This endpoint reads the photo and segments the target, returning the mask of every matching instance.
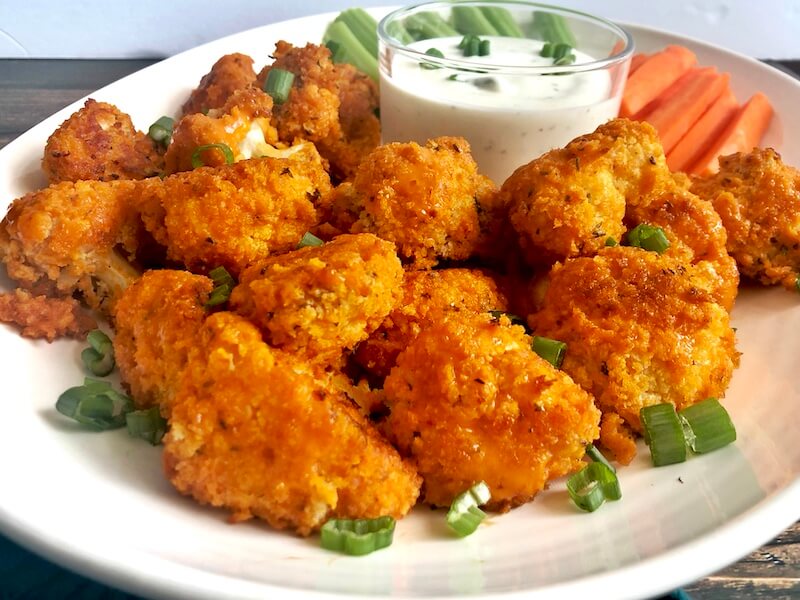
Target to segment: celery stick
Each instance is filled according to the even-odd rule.
[[[500,36],[524,38],[524,34],[508,10],[501,7],[481,7],[481,11],[486,19],[492,24]]]
[[[560,15],[539,11],[534,11],[533,22],[533,30],[541,40],[554,43],[564,43],[569,44],[572,48],[576,47],[577,42],[565,19]]]
[[[343,11],[336,17],[335,22],[343,22],[353,33],[365,49],[377,57],[378,53],[377,21],[363,9],[357,8],[351,8]]]
[[[392,21],[387,28],[387,33],[395,38],[404,44],[408,44],[416,40],[399,21]]]
[[[420,40],[443,37],[449,37],[458,36],[459,32],[450,25],[436,13],[428,11],[424,11],[409,16],[405,19],[404,24],[406,29],[415,40]]]
[[[498,31],[486,17],[480,8],[464,6],[453,6],[451,13],[451,18],[452,24],[461,34],[490,35],[498,35]]]
[[[343,21],[334,21],[329,25],[324,34],[323,39],[323,43],[327,44],[331,42],[338,44],[337,53],[337,58],[341,62],[340,52],[344,50],[346,62],[351,64],[377,81],[378,79],[378,68],[377,55],[371,53],[362,45],[357,37]]]

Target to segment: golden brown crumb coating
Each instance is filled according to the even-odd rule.
[[[175,174],[139,190],[138,202],[147,228],[158,242],[167,248],[167,258],[183,263],[192,271],[205,272],[222,265],[235,277],[248,265],[271,254],[285,252],[294,248],[304,234],[321,220],[320,214],[330,194],[329,178],[312,144],[296,145],[284,158],[257,158],[218,167],[202,167],[189,172]]]
[[[735,258],[741,273],[766,285],[780,284],[794,291],[800,272],[800,171],[783,163],[779,154],[771,149],[755,149],[748,154],[740,153],[721,158],[719,172],[707,178],[694,178],[692,191],[712,202],[727,231],[727,246],[730,253]]]
[[[602,417],[600,427],[600,433],[599,442],[607,458],[614,460],[624,465],[630,464],[637,452],[636,438],[632,430],[619,415],[613,412],[605,412]]]
[[[424,501],[439,506],[447,506],[456,495],[482,479],[491,490],[490,508],[503,509],[529,501],[553,479],[582,467],[586,445],[598,436],[600,415],[591,396],[562,373],[532,351],[530,338],[521,326],[510,326],[508,319],[494,320],[486,314],[469,317],[448,319],[423,331],[403,353],[385,383],[386,400],[391,412],[385,423],[385,429],[402,454],[412,457],[424,481]]]
[[[419,491],[420,477],[337,390],[324,384],[304,360],[267,346],[255,326],[233,313],[222,312],[208,317],[201,331],[199,343],[186,368],[169,423],[171,428],[165,437],[163,461],[167,477],[181,493],[193,496],[199,502],[229,509],[233,522],[259,516],[275,528],[288,528],[306,536],[332,517],[348,518],[403,517],[415,503]]]
[[[175,126],[172,137],[164,158],[166,174],[192,170],[192,157],[198,147],[215,144],[226,144],[232,151],[234,161],[263,156],[271,152],[278,152],[272,147],[277,141],[277,132],[270,122],[273,104],[272,99],[266,92],[254,87],[248,87],[234,92],[222,108],[212,110],[207,113],[190,113],[183,117]],[[225,164],[226,160],[225,155],[217,149],[203,151],[199,156],[205,165],[214,166]]]
[[[148,271],[125,291],[115,308],[115,334],[113,342],[116,360],[122,381],[126,384],[137,407],[159,406],[163,415],[167,417],[171,413],[172,402],[181,374],[186,365],[190,351],[196,344],[199,331],[207,315],[205,304],[214,285],[209,278],[184,271],[163,269]]]
[[[138,277],[139,271],[128,262],[135,256],[141,240],[141,223],[133,207],[132,198],[139,182],[121,180],[109,182],[91,181],[63,182],[26,195],[14,201],[0,226],[0,259],[6,266],[8,274],[20,287],[47,291],[49,295],[71,296],[79,293],[89,306],[106,314],[110,313],[117,298],[128,285]]]
[[[625,231],[624,221],[626,202],[650,193],[669,172],[657,132],[647,123],[616,119],[598,127],[595,132],[576,138],[565,147],[553,150],[517,169],[502,185],[501,194],[507,198],[511,223],[518,234],[524,256],[531,265],[548,265],[568,257],[591,256],[604,247],[607,239],[612,238],[619,242]]]
[[[397,357],[423,330],[451,317],[459,318],[465,313],[476,313],[494,310],[504,311],[508,308],[506,298],[498,289],[496,282],[488,273],[475,269],[454,268],[428,271],[410,271],[406,273],[402,287],[402,297],[377,330],[358,346],[354,354],[355,361],[372,375],[384,379],[396,363]]]
[[[29,291],[18,288],[9,293],[0,293],[0,322],[11,324],[17,327],[23,337],[36,338],[43,338],[50,342],[57,338],[66,336],[82,339],[92,330],[97,328],[97,322],[86,313],[77,301],[71,298],[50,298],[40,295],[34,295]]]
[[[362,158],[380,143],[380,124],[375,114],[379,101],[377,85],[372,79],[348,64],[334,64],[327,47],[309,44],[304,47],[295,47],[284,41],[279,41],[274,52],[275,61],[260,72],[257,79],[259,87],[263,86],[270,70],[274,68],[290,71],[295,77],[288,99],[283,104],[275,105],[273,121],[283,142],[292,143],[297,139],[308,140],[315,144],[323,157],[329,161],[333,178],[341,180],[351,178]]]
[[[331,360],[368,337],[394,307],[399,297],[403,278],[403,271],[393,244],[370,234],[341,235],[321,246],[310,246],[258,262],[243,272],[230,300],[232,310],[248,318],[260,328],[271,345],[318,360]]]
[[[203,76],[199,84],[198,88],[194,89],[182,108],[182,114],[204,113],[224,106],[232,94],[237,91],[248,87],[255,82],[256,76],[253,67],[253,60],[250,56],[239,53],[225,55],[218,59],[209,72]]]
[[[704,272],[675,258],[631,247],[604,248],[597,256],[571,259],[552,268],[542,311],[528,317],[533,333],[567,342],[567,351],[562,367],[574,380],[594,395],[602,411],[618,413],[636,432],[641,432],[639,412],[642,407],[671,401],[679,410],[709,397],[723,396],[739,359],[727,310],[719,304]]]
[[[414,143],[391,143],[377,147],[361,164],[352,183],[341,184],[334,192],[334,210],[338,212],[335,224],[354,233],[369,232],[396,243],[400,257],[414,268],[429,268],[442,259],[462,260],[470,257],[486,242],[481,227],[481,202],[494,200],[494,186],[488,178],[479,174],[467,141],[462,138],[442,137],[429,140],[424,147]]]
[[[156,175],[163,170],[163,158],[157,144],[145,134],[136,130],[129,116],[113,105],[88,99],[83,107],[63,123],[49,138],[46,144],[42,164],[43,169],[50,183],[65,181],[93,180],[110,181],[120,179],[142,179]]]

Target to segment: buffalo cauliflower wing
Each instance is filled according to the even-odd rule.
[[[203,76],[197,88],[192,91],[189,97],[182,107],[182,115],[204,113],[223,107],[234,92],[247,88],[255,82],[256,76],[253,66],[253,60],[250,56],[239,53],[234,53],[223,56],[217,60],[208,73]]]

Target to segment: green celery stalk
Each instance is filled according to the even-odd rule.
[[[515,37],[519,38],[524,37],[524,34],[508,10],[501,7],[481,7],[481,11],[485,17],[497,31],[499,35],[507,37]]]
[[[405,19],[404,24],[407,31],[415,40],[420,40],[443,37],[449,37],[458,36],[460,33],[449,24],[436,13],[428,11],[424,11],[409,16]]]
[[[564,43],[574,48],[576,47],[577,42],[565,19],[561,15],[540,11],[534,11],[533,16],[533,30],[542,41],[555,43]]]
[[[323,36],[323,43],[333,42],[338,45],[337,58],[338,62],[347,62],[368,75],[374,80],[378,81],[378,67],[377,54],[370,53],[361,43],[353,31],[342,21],[334,21],[327,28]],[[343,55],[338,52],[344,50]]]
[[[452,25],[462,34],[487,35],[499,35],[498,31],[481,10],[480,8],[464,6],[453,6],[451,13],[451,17]]]
[[[353,33],[365,49],[377,58],[378,52],[377,22],[371,15],[361,8],[351,8],[343,11],[337,16],[334,22],[343,22]]]

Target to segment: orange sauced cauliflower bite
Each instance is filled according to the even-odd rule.
[[[530,338],[521,326],[512,326],[504,316],[498,321],[486,314],[448,319],[423,331],[397,359],[397,364],[385,381],[386,401],[391,411],[385,422],[385,430],[403,455],[412,457],[424,481],[424,500],[433,505],[446,506],[460,493],[479,481],[486,481],[491,492],[490,509],[505,509],[529,501],[553,479],[581,468],[586,445],[598,437],[600,415],[591,396],[567,376],[532,351]]]
[[[163,459],[166,475],[177,489],[204,504],[227,508],[235,522],[257,516],[279,529],[288,528],[307,536],[330,518],[372,518],[388,514],[401,519],[416,502],[421,480],[415,471],[336,388],[326,385],[307,362],[264,344],[257,328],[242,318],[226,311],[209,316],[201,330],[198,343],[183,373],[170,418],[170,429],[165,438]]]
[[[218,109],[224,106],[234,92],[247,88],[255,82],[256,76],[253,66],[253,60],[250,56],[240,53],[233,53],[222,56],[218,59],[207,74],[202,77],[198,87],[191,92],[190,96],[182,107],[182,115],[208,112],[213,109]]]
[[[352,348],[371,333],[394,307],[398,299],[403,278],[403,271],[392,244],[370,234],[340,235],[322,246],[310,246],[259,262],[244,271],[240,282],[231,295],[231,308],[245,316],[261,328],[270,344],[285,350],[303,354],[316,360],[329,360],[341,355],[344,350]]]

